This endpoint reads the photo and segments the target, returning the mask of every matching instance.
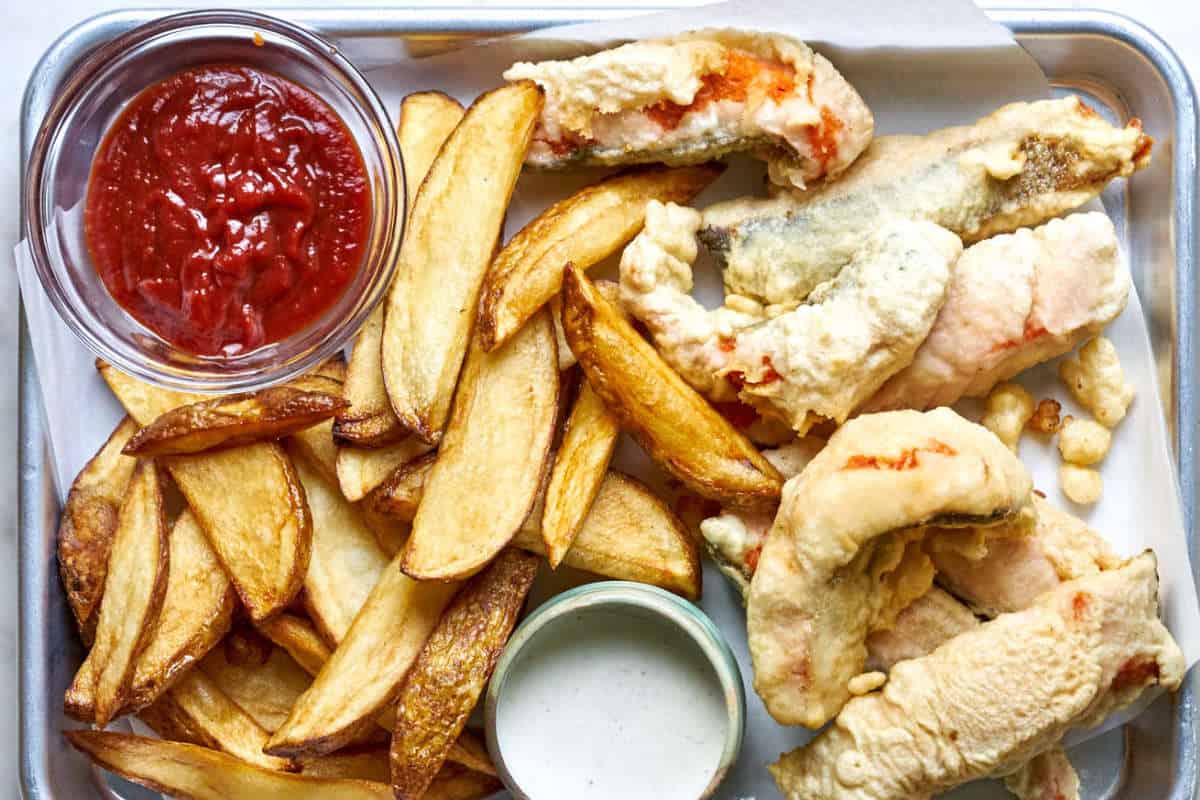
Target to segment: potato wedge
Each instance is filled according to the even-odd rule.
[[[667,504],[637,479],[616,471],[609,470],[572,544],[563,558],[562,564],[610,578],[652,584],[694,600],[700,596],[702,573],[696,540]],[[540,554],[545,554],[545,545],[537,524],[540,517],[535,513],[512,540],[512,545]]]
[[[286,651],[310,675],[316,676],[332,653],[311,624],[306,620],[287,614],[282,614],[260,626],[259,630],[275,644]],[[448,752],[447,759],[472,770],[493,776],[497,774],[483,743],[465,729]],[[377,722],[389,735],[394,727],[394,713],[389,706],[378,715]],[[335,758],[337,753],[321,758]]]
[[[564,265],[572,263],[585,271],[627,244],[642,229],[648,200],[687,204],[723,172],[723,165],[716,163],[674,168],[655,166],[636,168],[608,177],[551,206],[514,236],[493,261],[482,290],[478,317],[479,335],[485,349],[490,351],[502,344],[561,289]]]
[[[169,564],[169,543],[161,488],[157,468],[152,461],[138,461],[121,503],[97,619],[94,644],[67,692],[66,708],[91,704],[95,723],[102,728],[116,715],[126,701],[137,658],[152,637],[165,594]]]
[[[226,696],[244,710],[268,735],[278,729],[285,719],[296,700],[311,684],[311,676],[296,663],[286,651],[273,645],[269,640],[252,630],[237,628],[200,663],[200,669]],[[266,735],[258,748],[266,744]]]
[[[326,480],[335,485],[339,484],[336,466],[338,448],[332,438],[333,420],[327,420],[291,435],[287,441],[305,456],[321,473]]]
[[[368,494],[387,480],[396,469],[431,451],[432,446],[415,437],[410,437],[397,443],[374,449],[365,449],[353,447],[339,447],[337,457],[337,469],[338,481],[344,496],[353,503],[363,500]]]
[[[391,559],[402,550],[411,532],[411,522],[376,511],[364,502],[361,509],[364,520],[375,536],[381,550]]]
[[[299,592],[308,567],[311,543],[311,520],[306,500],[290,459],[278,443],[261,442],[231,449],[165,459],[166,466],[196,517],[252,619],[263,620],[285,608]],[[141,424],[147,424],[174,407],[191,402],[188,395],[159,389],[127,376],[106,363],[98,362],[98,369],[128,413]]]
[[[375,745],[362,747],[346,748],[326,756],[310,759],[303,759],[299,761],[301,774],[315,777],[363,780],[386,784],[390,779],[387,745]]]
[[[479,96],[443,145],[414,200],[395,278],[387,298],[381,351],[385,384],[393,409],[404,426],[428,443],[438,443],[447,421],[457,380],[470,341],[481,287],[502,228],[504,216],[543,102],[542,90],[530,81],[516,82]],[[470,224],[462,224],[464,209],[470,209]]]
[[[168,739],[196,744],[229,753],[245,762],[271,770],[294,771],[299,767],[290,760],[266,755],[262,751],[269,734],[240,705],[235,702],[202,670],[196,669],[189,672],[155,703],[139,712],[139,718],[158,734]]]
[[[71,744],[100,766],[128,779],[168,795],[204,800],[372,800],[393,800],[390,789],[386,784],[285,773],[263,768],[227,754],[194,745],[102,731],[71,730],[65,734]]]
[[[570,266],[564,274],[563,326],[566,337],[595,393],[654,461],[699,495],[742,508],[768,508],[778,502],[784,479],[756,448],[666,364],[656,352],[602,295],[578,267]]]
[[[135,711],[151,703],[209,652],[229,630],[237,600],[232,583],[224,572],[193,515],[185,508],[172,527],[169,539],[169,565],[164,599],[151,639],[137,660],[124,711]]]
[[[277,439],[304,429],[330,418],[349,404],[340,397],[340,384],[328,378],[313,376],[302,380],[303,384],[287,384],[258,391],[224,396],[173,409],[163,414],[137,432],[125,447],[125,454],[145,457],[189,454]]]
[[[136,459],[122,455],[123,446],[136,432],[139,426],[130,418],[125,416],[96,454],[83,468],[72,484],[60,520],[57,538],[57,551],[60,576],[84,643],[90,646],[94,636],[97,613],[104,586],[112,540],[116,530],[119,506],[136,464]]]
[[[333,652],[309,620],[290,614],[284,613],[257,625],[257,629],[273,643],[288,653],[296,663],[310,675],[315,677]]]
[[[316,756],[335,751],[352,739],[392,700],[402,680],[457,589],[457,583],[415,582],[401,572],[394,560],[375,586],[346,635],[307,691],[297,700],[284,724],[272,736],[266,752],[288,756]]]
[[[304,603],[313,621],[329,641],[341,641],[359,610],[390,560],[380,547],[374,534],[364,521],[360,512],[344,498],[336,485],[329,483],[297,449],[293,460],[300,482],[304,487],[313,522],[312,549],[309,568],[304,581]]]
[[[128,692],[120,714],[133,713],[152,703],[208,653],[228,631],[237,602],[232,585],[217,561],[193,516],[186,509],[176,521],[170,532],[167,584],[161,610],[148,643],[136,660]],[[92,694],[68,692],[66,712],[76,719],[91,722],[96,718]]]
[[[418,505],[423,494],[423,487],[437,457],[437,452],[431,452],[397,468],[383,483],[370,493],[364,501],[372,510],[393,517],[398,520],[411,521],[415,518]]]
[[[383,378],[381,347],[384,324],[384,304],[379,304],[357,335],[351,356],[343,395],[351,406],[338,414],[332,431],[340,443],[365,447],[376,447],[391,443],[409,435],[392,409]],[[407,198],[410,210],[426,173],[445,140],[461,120],[465,110],[457,101],[442,93],[430,91],[410,94],[401,103],[398,130],[399,144],[404,161]]]
[[[550,567],[557,567],[569,549],[598,492],[607,472],[620,430],[617,421],[584,379],[565,427],[562,441],[556,455],[546,491],[542,521],[542,534]]]
[[[446,763],[439,771],[422,796],[423,800],[483,800],[504,788],[498,778],[462,767],[457,764]]]
[[[446,610],[405,679],[396,703],[396,722],[391,745],[392,786],[397,800],[420,799],[445,761],[449,749],[462,730],[513,628],[538,569],[538,559],[527,553],[510,549],[499,554],[488,568],[470,580]]]
[[[539,313],[503,347],[486,354],[476,341],[472,344],[455,398],[453,414],[436,461],[429,474],[401,563],[406,574],[421,580],[465,578],[482,568],[512,538],[537,498],[554,434],[559,402],[559,375],[552,327],[547,313]],[[503,476],[504,491],[493,491],[498,476]]]

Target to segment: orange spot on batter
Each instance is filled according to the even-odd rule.
[[[929,443],[922,447],[913,447],[901,452],[898,457],[869,455],[863,454],[851,456],[842,467],[843,470],[860,469],[888,469],[896,471],[904,471],[918,468],[920,464],[920,453],[927,453],[951,456],[957,455],[957,451],[952,447],[940,441],[931,439]]]
[[[1159,677],[1159,666],[1156,660],[1146,658],[1136,657],[1122,665],[1112,683],[1112,691],[1120,691],[1130,687],[1147,685],[1153,681],[1157,681]]]
[[[737,50],[730,50],[727,54],[724,71],[707,74],[702,79],[702,84],[690,104],[683,105],[664,100],[648,107],[643,111],[664,130],[673,130],[687,113],[702,110],[711,103],[726,100],[745,103],[752,87],[761,86],[763,93],[769,98],[778,102],[795,91],[795,73],[791,67],[766,61]]]

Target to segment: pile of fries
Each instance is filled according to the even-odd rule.
[[[687,202],[720,174],[719,166],[637,168],[606,179],[549,208],[497,252],[502,222],[544,98],[527,80],[484,94],[467,111],[442,93],[419,93],[404,100],[398,129],[413,201],[407,235],[389,297],[359,332],[349,364],[335,360],[286,385],[217,399],[156,389],[100,362],[97,368],[128,414],[71,486],[59,533],[60,574],[89,652],[65,697],[66,712],[96,729],[67,731],[69,741],[103,767],[169,794],[200,798],[315,797],[477,798],[499,789],[494,767],[466,723],[512,630],[543,559],[605,576],[655,584],[694,600],[702,588],[696,539],[665,502],[637,480],[608,468],[620,430],[628,431],[658,464],[696,495],[752,509],[777,502],[783,480],[752,444],[670,369],[619,312],[609,286],[591,282],[584,271],[624,246],[641,228],[647,199]],[[162,740],[102,730],[127,713],[140,717]]]

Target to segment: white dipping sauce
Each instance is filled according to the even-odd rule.
[[[544,627],[525,645],[512,666],[496,705],[496,734],[501,755],[511,777],[532,800],[602,799],[696,800],[707,787],[719,765],[728,726],[726,705],[718,677],[695,641],[663,618],[595,607],[568,614]]]

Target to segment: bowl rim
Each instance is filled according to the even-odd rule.
[[[670,624],[688,637],[708,660],[721,686],[728,721],[721,755],[713,775],[698,800],[712,797],[739,756],[746,727],[746,696],[740,669],[730,647],[717,626],[700,607],[660,587],[628,581],[607,580],[587,583],[556,595],[531,612],[518,626],[499,657],[489,682],[484,701],[486,743],[500,779],[516,799],[530,800],[508,769],[501,750],[497,725],[499,703],[510,674],[524,648],[549,626],[569,614],[602,609],[634,609],[654,615]]]
[[[395,127],[379,95],[362,73],[336,44],[317,33],[282,18],[246,9],[199,9],[167,14],[135,27],[90,51],[68,68],[30,146],[22,190],[27,201],[23,204],[21,226],[27,252],[42,288],[63,323],[92,354],[143,381],[172,390],[216,395],[257,389],[287,381],[340,353],[384,297],[399,259],[400,246],[405,232],[408,202],[405,169]],[[303,354],[287,359],[281,357],[264,366],[207,372],[179,364],[167,366],[132,347],[129,354],[105,341],[103,324],[90,323],[57,283],[63,266],[47,245],[48,226],[55,223],[42,214],[49,154],[63,122],[89,88],[93,77],[131,49],[160,36],[216,25],[278,36],[307,52],[331,71],[332,79],[346,83],[351,92],[349,98],[382,138],[377,156],[381,166],[381,189],[369,180],[373,204],[388,201],[371,215],[384,225],[378,236],[379,247],[364,254],[359,270],[369,269],[372,263],[380,263],[378,278],[363,287],[363,301],[348,315],[331,323],[330,331]],[[308,325],[292,335],[262,347],[278,347],[312,330]],[[228,364],[230,359],[217,356],[196,356],[197,363]],[[261,353],[261,347],[242,355]]]

